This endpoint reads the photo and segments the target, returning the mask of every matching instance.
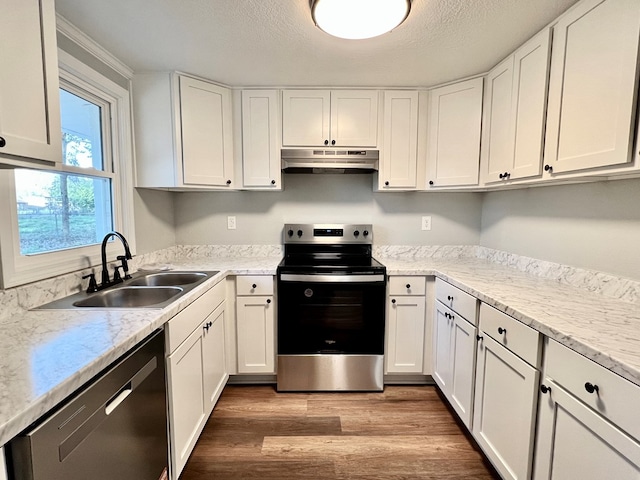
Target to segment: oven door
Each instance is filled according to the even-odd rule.
[[[278,290],[278,355],[331,354],[368,355],[382,355],[384,350],[385,302],[386,278],[384,274],[363,274],[359,275],[343,274],[318,275],[310,274],[291,274],[283,273],[279,275]]]

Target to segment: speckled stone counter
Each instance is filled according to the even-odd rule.
[[[3,317],[0,321],[0,445],[4,444],[84,384],[209,289],[229,275],[252,274],[274,275],[282,256],[252,257],[190,257],[180,261],[161,259],[163,266],[178,270],[203,270],[220,272],[168,306],[163,309],[91,310],[32,310]],[[33,292],[28,295],[43,297],[43,303],[52,299],[50,292]]]
[[[434,275],[447,281],[468,293],[580,353],[640,386],[640,304],[633,303],[562,283],[559,279],[549,279],[477,258],[448,258],[384,257],[378,256],[378,260],[385,264],[389,275]]]

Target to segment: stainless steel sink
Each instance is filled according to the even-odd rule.
[[[72,295],[41,306],[37,309],[121,309],[153,308],[164,308],[203,282],[219,273],[218,271],[201,271],[197,272],[185,271],[166,271],[164,272],[146,272],[134,274],[133,278],[104,290],[89,294],[83,292]]]
[[[82,300],[74,302],[72,306],[81,307],[120,308],[130,308],[147,307],[159,304],[165,302],[183,292],[182,288],[173,286],[169,287],[165,286],[153,287],[125,286],[95,293]]]
[[[151,273],[132,280],[127,285],[136,286],[180,286],[195,283],[207,277],[207,274],[202,272],[162,272],[158,273]]]

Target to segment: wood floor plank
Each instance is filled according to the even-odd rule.
[[[433,386],[407,386],[387,387],[381,393],[279,393],[271,386],[227,386],[224,391],[179,480],[210,479],[314,480],[437,479],[498,479],[497,475],[460,426]]]

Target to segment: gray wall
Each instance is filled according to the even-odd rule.
[[[137,246],[137,253],[142,254],[176,245],[174,202],[173,194],[169,192],[143,189],[137,189],[134,194],[135,231]]]
[[[614,274],[640,280],[640,179],[624,180],[575,185],[555,186],[487,193],[483,201],[481,245],[536,258]]]
[[[284,223],[372,223],[375,227],[375,244],[449,245],[478,244],[480,239],[481,194],[469,193],[372,193],[372,175],[286,175],[284,192],[261,192],[175,193],[176,243],[181,244],[280,244],[282,240],[282,227]],[[432,215],[432,231],[421,231],[421,215]],[[237,230],[227,230],[227,215],[236,215]]]

